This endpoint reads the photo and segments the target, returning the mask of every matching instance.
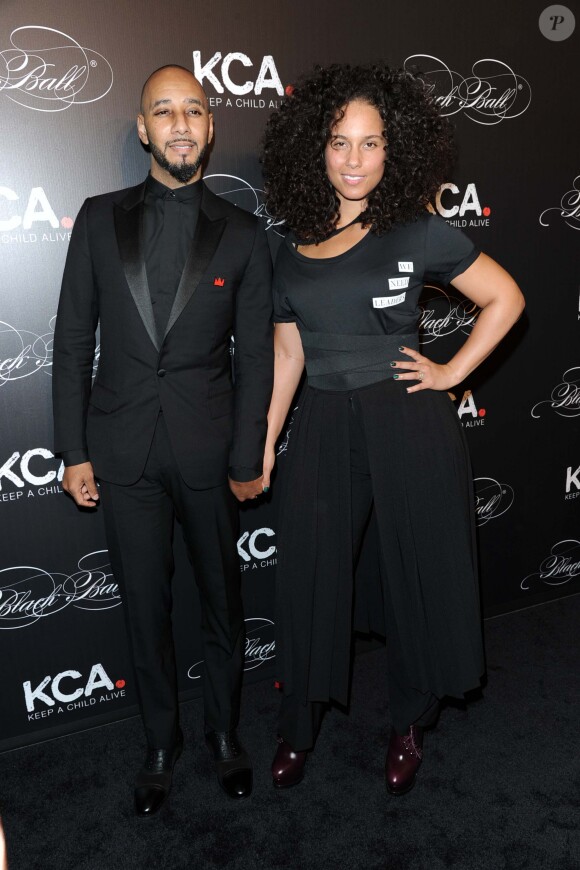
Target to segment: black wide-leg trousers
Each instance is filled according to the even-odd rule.
[[[176,668],[172,626],[172,595],[171,580],[174,566],[172,540],[175,514],[180,522],[200,595],[201,611],[201,634],[204,660],[203,689],[206,730],[226,731],[236,727],[238,722],[243,663],[244,625],[237,551],[238,513],[235,499],[227,485],[205,490],[193,490],[186,485],[178,471],[164,420],[160,413],[144,474],[134,485],[124,486],[100,482],[107,540],[113,572],[121,590],[136,676],[138,696],[148,744],[155,748],[171,748],[177,736],[179,724]]]
[[[435,721],[439,710],[439,701],[435,695],[418,691],[404,682],[400,676],[404,669],[397,640],[396,622],[389,618],[393,609],[386,605],[385,610],[388,662],[388,687],[391,718],[394,728],[401,734],[407,733],[412,723],[427,727]],[[368,524],[373,504],[373,494],[366,440],[359,397],[354,391],[349,400],[350,469],[352,516],[352,550],[354,558],[353,572],[360,553],[363,537]],[[278,732],[297,751],[311,750],[314,745],[327,705],[319,702],[302,702],[295,696],[291,694],[283,697],[278,722]],[[388,581],[384,585],[383,594],[388,595]]]

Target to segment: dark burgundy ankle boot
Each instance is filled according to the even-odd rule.
[[[411,725],[408,733],[401,736],[392,728],[386,760],[386,786],[389,793],[397,796],[402,795],[409,791],[415,783],[416,775],[422,761],[423,753],[422,749],[423,737],[423,729],[416,725]]]
[[[282,737],[278,736],[278,747],[272,763],[272,773],[274,786],[278,788],[285,788],[293,786],[301,782],[303,778],[307,752],[303,751],[295,752],[289,743],[285,741]]]

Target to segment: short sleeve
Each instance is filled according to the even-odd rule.
[[[288,269],[288,255],[285,249],[286,245],[284,242],[279,249],[275,265],[273,279],[273,307],[274,311],[273,318],[273,323],[291,323],[296,322],[297,318],[288,300],[286,283],[284,277]]]
[[[291,323],[296,322],[297,318],[291,308],[286,295],[286,290],[284,284],[279,281],[278,283],[274,277],[273,290],[274,299],[273,306],[274,311],[273,316],[273,323]]]
[[[466,235],[456,228],[447,224],[443,218],[430,214],[427,225],[425,248],[425,268],[424,277],[432,279],[446,285],[466,270],[479,256],[480,252]]]

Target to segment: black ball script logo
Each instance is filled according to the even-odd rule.
[[[14,29],[10,36],[11,47],[0,50],[0,91],[13,102],[28,109],[44,112],[64,111],[75,105],[81,105],[98,101],[108,94],[113,84],[113,71],[107,59],[97,51],[80,45],[74,38],[58,30],[42,26],[28,25]]]

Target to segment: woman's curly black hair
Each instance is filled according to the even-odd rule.
[[[387,144],[385,170],[381,181],[368,197],[367,206],[361,216],[362,223],[378,235],[384,233],[396,223],[413,221],[423,212],[443,182],[448,180],[455,153],[451,124],[441,116],[420,75],[401,70],[392,70],[384,63],[360,66],[337,64],[323,68],[317,67],[302,79],[269,118],[263,138],[261,159],[265,180],[265,199],[268,212],[285,223],[303,241],[316,243],[325,239],[335,227],[339,217],[339,199],[326,173],[324,152],[335,122],[342,117],[345,106],[353,100],[362,100],[377,108],[385,125]]]

